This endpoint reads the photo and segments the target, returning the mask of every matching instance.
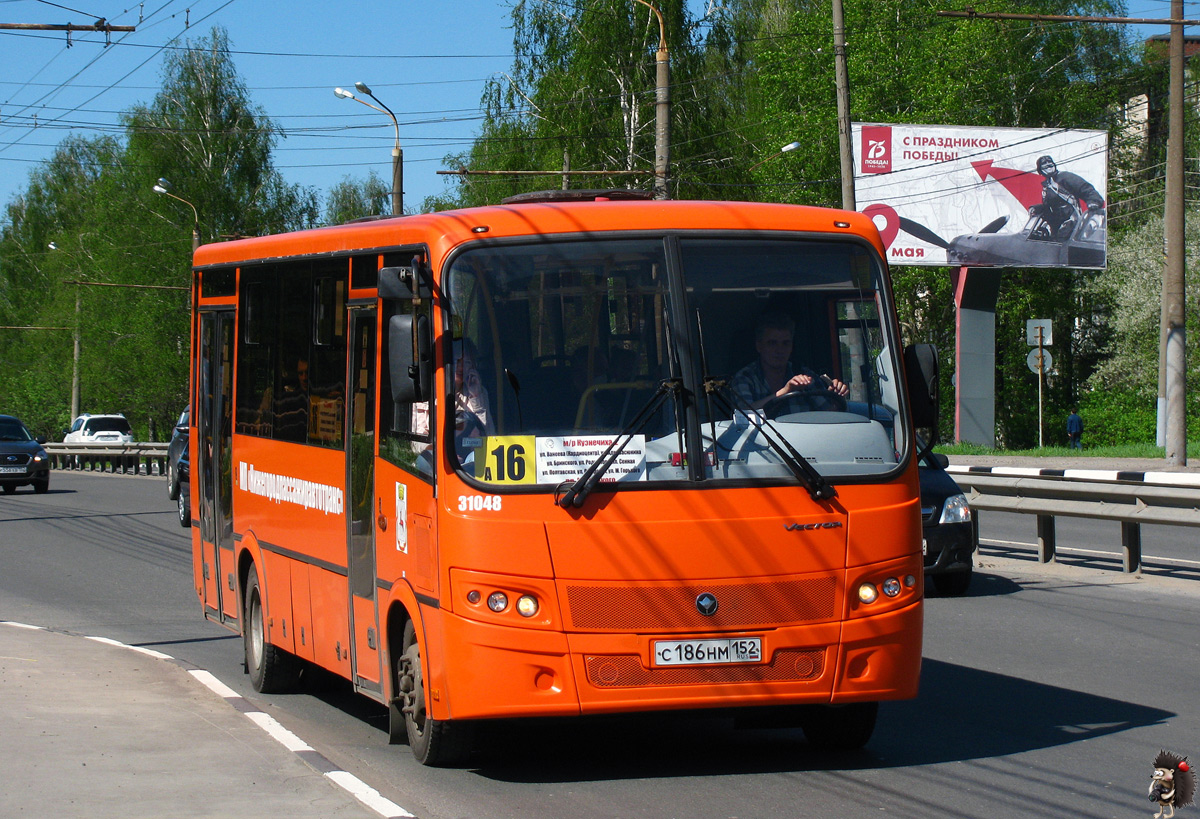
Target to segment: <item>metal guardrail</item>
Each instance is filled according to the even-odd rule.
[[[1086,470],[1049,470],[952,466],[947,470],[963,490],[973,509],[1033,514],[1037,516],[1038,558],[1043,564],[1054,559],[1056,549],[1055,516],[1082,517],[1120,522],[1124,572],[1136,572],[1141,566],[1141,524],[1158,524],[1200,527],[1200,475],[1189,473],[1110,472]]]
[[[165,475],[168,443],[132,443],[128,444],[82,443],[48,443],[43,446],[50,458],[52,470],[82,470],[126,474]]]

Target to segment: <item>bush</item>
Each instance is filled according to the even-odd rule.
[[[1132,391],[1118,391],[1099,390],[1088,393],[1080,399],[1078,411],[1084,422],[1083,445],[1089,448],[1093,447],[1132,444],[1154,443],[1156,439],[1157,417],[1157,400]],[[1066,441],[1066,414],[1056,421],[1057,431],[1054,437]]]

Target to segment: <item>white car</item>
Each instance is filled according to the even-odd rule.
[[[71,427],[63,439],[64,443],[133,443],[133,437],[130,424],[122,414],[91,414],[85,413],[76,418]]]

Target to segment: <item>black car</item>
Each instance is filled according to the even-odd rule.
[[[178,498],[180,490],[180,481],[177,468],[177,464],[180,458],[187,450],[189,437],[190,405],[182,412],[174,427],[171,439],[168,446],[166,471],[168,486],[168,497],[173,500]]]
[[[919,463],[920,488],[923,529],[924,571],[940,595],[959,596],[965,594],[971,582],[973,567],[973,556],[978,544],[977,528],[971,509],[963,492],[946,471],[948,460],[944,455],[929,452]]]
[[[7,415],[0,415],[0,486],[5,494],[12,494],[19,486],[32,485],[36,493],[48,492],[50,467],[50,460],[43,446],[47,440],[45,436],[34,437],[18,418]]]
[[[186,444],[185,437],[185,445],[175,464],[175,473],[177,480],[175,492],[178,520],[181,527],[190,527],[191,519],[190,488],[190,468],[189,449]]]

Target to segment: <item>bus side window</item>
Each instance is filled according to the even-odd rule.
[[[272,268],[262,267],[243,273],[239,311],[241,341],[236,347],[237,361],[236,430],[239,434],[271,438],[274,424],[273,386],[276,363],[276,348],[277,317],[275,272]]]
[[[390,368],[388,360],[389,345],[385,336],[380,345],[383,360],[380,369],[380,388],[378,392],[380,407],[380,455],[392,464],[432,481],[434,462],[432,442],[434,410],[432,401],[406,403],[393,401],[390,380]],[[405,300],[384,300],[383,315],[380,325],[386,334],[392,315],[414,314],[412,302]],[[418,315],[431,316],[430,304],[428,298],[415,310]]]

